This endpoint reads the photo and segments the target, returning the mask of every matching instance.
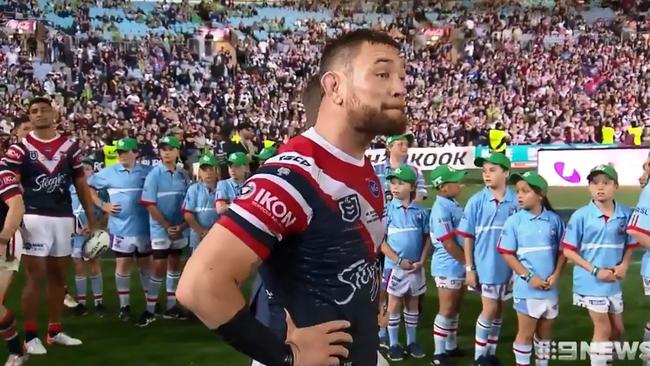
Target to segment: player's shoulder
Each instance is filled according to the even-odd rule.
[[[199,190],[202,183],[198,182],[194,182],[189,185],[187,189],[187,193],[190,194],[197,193]]]
[[[484,188],[472,195],[468,200],[465,207],[469,207],[477,205],[483,203],[487,198],[487,189]]]

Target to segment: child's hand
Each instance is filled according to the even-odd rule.
[[[599,269],[597,273],[597,278],[602,281],[609,282],[613,282],[617,280],[614,270],[610,269]]]
[[[416,262],[412,263],[412,268],[409,272],[409,273],[413,273],[416,272],[422,268],[422,263],[420,262]]]
[[[475,271],[468,271],[466,275],[466,282],[467,286],[468,286],[475,289],[476,287],[477,289],[478,281],[477,275]]]
[[[535,274],[530,280],[529,283],[530,286],[537,289],[546,289],[548,285],[548,283]]]
[[[406,259],[402,259],[401,263],[399,265],[401,269],[409,271],[412,270],[413,266],[413,265],[410,260]]]
[[[559,274],[555,273],[552,273],[546,280],[547,285],[545,289],[548,290],[552,289],[554,287],[557,282],[559,278]]]
[[[623,279],[626,275],[628,268],[627,266],[623,264],[619,264],[612,269],[615,277],[620,280],[621,279]]]

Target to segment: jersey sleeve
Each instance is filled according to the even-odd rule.
[[[453,226],[452,216],[451,212],[445,212],[440,205],[434,205],[433,209],[432,207],[429,223],[432,238],[442,242],[449,239],[454,238],[455,234],[455,229]]]
[[[561,243],[563,237],[566,229],[566,226],[562,219],[558,216],[556,219],[555,227],[556,233],[555,239],[554,237],[555,243]],[[561,249],[561,245],[557,247]]]
[[[182,211],[185,213],[194,213],[196,209],[197,197],[197,192],[196,185],[191,185],[188,189],[183,202],[182,207]]]
[[[11,198],[22,193],[21,187],[16,174],[10,170],[6,169],[4,170],[0,170],[0,198],[5,202]]]
[[[303,232],[307,227],[313,214],[312,209],[305,198],[314,195],[313,183],[297,171],[298,168],[288,165],[278,169],[277,164],[263,166],[258,169],[257,173],[247,180],[240,194],[229,207],[225,214],[220,217],[218,223],[236,236],[254,251],[261,259],[265,260],[276,245],[283,242],[287,237]]]
[[[571,217],[567,226],[564,232],[564,235],[561,241],[561,247],[566,250],[579,251],[582,239],[583,227],[584,227],[582,215],[580,211],[576,211]]]
[[[82,161],[83,159],[81,151],[77,143],[75,143],[71,149],[70,163],[72,167],[73,173],[73,177],[75,178],[84,177],[83,165]]]
[[[639,201],[631,216],[627,226],[627,230],[632,231],[638,232],[642,234],[650,236],[650,186],[645,187],[640,196]]]
[[[517,220],[516,216],[510,216],[506,221],[503,228],[502,232],[497,243],[497,251],[502,254],[506,254],[515,255],[518,247],[516,232]]]
[[[228,204],[231,203],[231,199],[228,193],[227,187],[227,181],[223,180],[217,183],[217,185],[215,195],[215,201],[218,202],[223,202]]]
[[[626,237],[626,248],[636,248],[640,245],[637,240],[632,237],[631,235],[627,234]],[[629,224],[632,220],[632,218],[636,212],[636,210],[634,211],[630,211],[629,217],[627,221]]]
[[[105,168],[97,173],[92,175],[88,180],[87,182],[89,186],[99,192],[109,187],[110,180],[105,176],[107,176]]]
[[[157,203],[157,199],[158,187],[156,183],[155,171],[151,170],[147,175],[144,182],[142,194],[141,198],[140,203],[144,205],[151,205]]]
[[[423,234],[427,236],[428,236],[430,231],[429,222],[430,211],[424,208],[422,210],[422,220]]]
[[[2,159],[2,161],[7,168],[12,171],[19,174],[24,161],[25,156],[26,154],[24,148],[17,144],[14,144],[10,146]]]
[[[426,187],[424,176],[422,173],[419,169],[415,168],[416,172],[417,172],[416,185],[416,192],[417,194],[421,194],[424,198],[428,196],[428,191]]]
[[[457,229],[457,234],[463,237],[469,238],[473,238],[475,236],[476,218],[478,211],[478,207],[477,200],[473,199],[470,199],[467,204],[465,208],[464,213]]]

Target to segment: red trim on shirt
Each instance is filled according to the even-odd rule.
[[[576,252],[578,251],[578,249],[577,247],[563,241],[560,242],[562,243],[560,243],[563,249],[567,249]]]
[[[469,233],[464,232],[459,230],[456,230],[455,233],[460,236],[464,238],[474,238],[474,235]]]
[[[639,243],[635,242],[633,243],[631,243],[626,246],[628,248],[630,248],[634,249],[639,247],[640,245]]]
[[[182,207],[181,210],[183,213],[187,213],[194,214],[194,211],[188,209],[184,207]]]
[[[139,203],[142,205],[146,206],[155,205],[156,203],[157,202],[153,202],[144,200],[141,199]]]
[[[266,260],[270,254],[270,249],[265,245],[256,239],[251,235],[243,228],[233,220],[227,216],[221,216],[217,223],[229,231],[238,238],[258,255],[262,260]]]
[[[627,230],[639,232],[639,233],[650,236],[650,231],[639,227],[637,226],[629,226],[628,225]]]
[[[441,242],[442,242],[446,240],[450,239],[454,237],[454,232],[450,232],[436,239]]]
[[[497,251],[501,254],[503,254],[516,255],[516,251],[513,251],[508,249],[502,248],[504,247],[497,246]]]

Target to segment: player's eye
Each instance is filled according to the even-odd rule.
[[[390,76],[390,74],[386,72],[381,72],[376,75],[380,78],[384,79],[388,79]]]

